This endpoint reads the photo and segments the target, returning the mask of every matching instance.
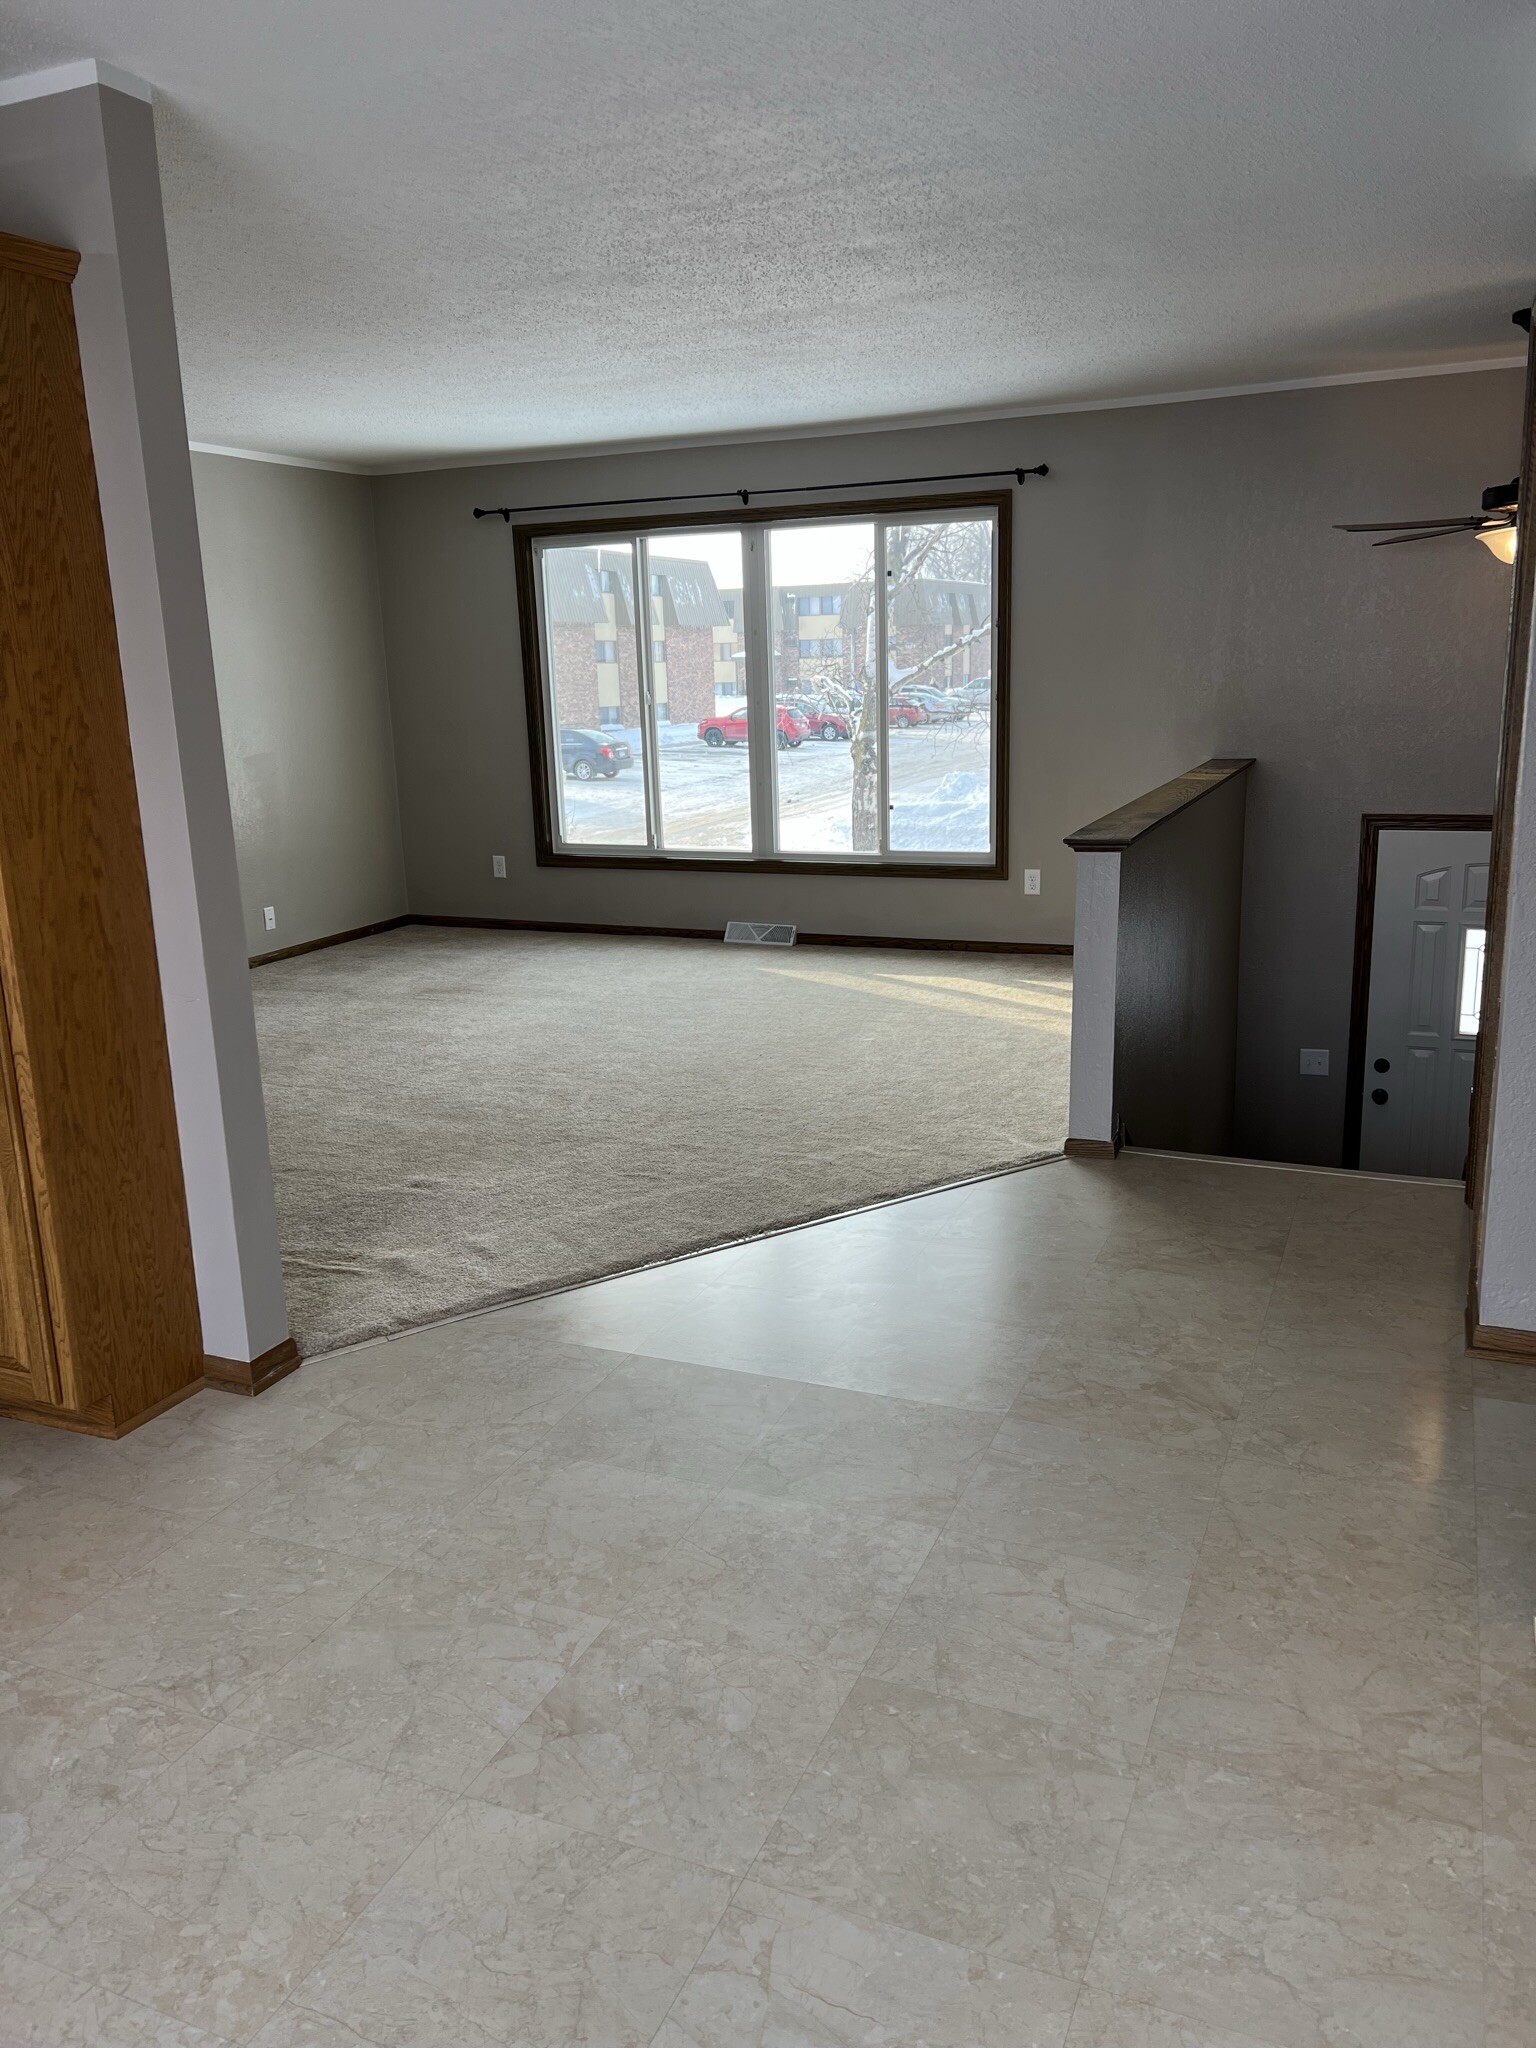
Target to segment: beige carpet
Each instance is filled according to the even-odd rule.
[[[306,1353],[1059,1151],[1066,1133],[1071,971],[1068,958],[808,947],[773,953],[688,941],[404,928],[253,971],[291,1321]]]

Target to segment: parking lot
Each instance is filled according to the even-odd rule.
[[[987,849],[992,734],[986,723],[964,723],[891,730],[889,740],[892,846],[899,850],[985,853]],[[664,843],[667,847],[745,851],[749,844],[748,748],[708,748],[692,726],[662,726],[659,768]],[[807,739],[799,748],[776,751],[781,848],[809,853],[851,851],[852,749],[848,742]],[[645,805],[638,731],[626,731],[636,764],[610,780],[563,780],[564,837],[575,844],[635,845],[645,843]]]

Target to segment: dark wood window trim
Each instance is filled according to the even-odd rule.
[[[544,867],[764,874],[831,874],[850,877],[1002,880],[1008,873],[1012,490],[911,497],[866,496],[832,503],[738,506],[716,512],[694,512],[513,527],[520,642],[529,737],[536,862]],[[550,806],[550,735],[545,706],[534,559],[535,543],[564,537],[690,531],[712,526],[737,528],[909,514],[927,515],[981,509],[996,519],[996,585],[993,595],[994,858],[964,862],[871,856],[822,861],[807,858],[672,854],[610,850],[574,851],[558,846]]]
[[[1345,1168],[1358,1169],[1361,1142],[1370,981],[1374,920],[1374,899],[1381,833],[1388,830],[1491,831],[1493,819],[1486,814],[1366,814],[1362,816],[1351,1003],[1351,1018],[1347,1062],[1344,1125],[1341,1162]]]

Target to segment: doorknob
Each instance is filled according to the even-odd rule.
[[[1379,1087],[1372,1090],[1371,1095],[1372,1102],[1378,1105],[1385,1104],[1389,1099],[1388,1090]]]

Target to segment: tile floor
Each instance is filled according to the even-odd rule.
[[[1464,1218],[1457,1190],[1130,1156],[1109,1167],[1065,1161],[310,1363],[255,1404],[207,1393],[116,1446],[0,1423],[0,2038],[7,2048],[854,2048],[1532,2048],[1536,2022],[1536,1370],[1474,1367],[1460,1348]]]

